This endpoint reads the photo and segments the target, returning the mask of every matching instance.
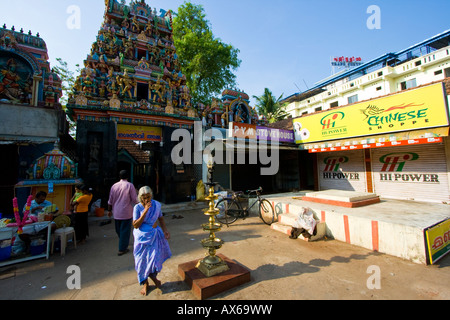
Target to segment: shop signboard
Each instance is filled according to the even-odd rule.
[[[230,122],[229,127],[229,137],[247,139],[256,139],[256,125],[234,122]]]
[[[280,142],[293,143],[295,142],[294,133],[292,130],[288,130],[272,128],[256,126],[257,135],[257,139],[264,140],[272,140],[276,139]]]
[[[430,263],[433,264],[444,256],[450,252],[450,219],[448,219],[436,225],[425,230],[425,232]]]
[[[348,144],[341,146],[321,147],[313,148],[308,150],[309,153],[328,152],[338,151],[357,150],[378,148],[387,147],[401,146],[414,145],[426,144],[435,143],[439,143],[443,142],[442,137],[433,137],[429,138],[423,138],[403,140],[399,141],[395,140],[396,141],[391,141],[368,143],[354,145]]]
[[[381,134],[447,126],[449,125],[447,102],[442,82],[432,85],[411,90],[381,98],[350,105],[346,107],[338,108],[298,118],[293,120],[296,144],[301,144]]]
[[[341,56],[339,57],[332,57],[331,61],[331,65],[334,67],[354,67],[359,66],[363,64],[362,58],[360,57],[347,57]]]
[[[273,128],[258,126],[251,124],[232,122],[229,127],[229,137],[242,138],[271,141],[275,140],[280,142],[291,143],[295,142],[294,132],[292,130],[288,130]]]
[[[162,142],[162,127],[156,127],[140,126],[117,124],[117,140],[146,141]]]

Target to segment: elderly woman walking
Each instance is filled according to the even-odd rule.
[[[161,204],[153,199],[153,194],[151,189],[147,186],[140,188],[138,195],[139,204],[135,205],[133,213],[134,240],[134,249],[135,267],[140,285],[144,286],[140,293],[146,296],[149,286],[148,277],[152,280],[158,289],[161,285],[161,281],[157,279],[158,273],[162,270],[162,266],[165,261],[171,257],[171,251],[167,240],[170,239],[170,235],[165,224],[161,209]]]

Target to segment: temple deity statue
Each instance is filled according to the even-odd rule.
[[[135,86],[136,85],[136,81],[128,75],[128,73],[126,69],[125,70],[123,76],[119,75],[116,79],[121,89],[122,95],[124,97],[128,95],[129,98],[132,99],[135,97],[133,92],[132,90]]]
[[[165,87],[160,77],[158,77],[158,80],[152,86],[152,90],[155,94],[154,97],[154,101],[157,102],[162,102],[165,94]]]
[[[145,34],[150,37],[152,36],[153,32],[153,26],[151,18],[150,17],[145,27]]]
[[[135,33],[140,33],[140,26],[136,16],[133,16],[131,24],[131,31]]]
[[[120,93],[120,87],[119,87],[115,78],[112,78],[108,84],[107,87],[107,89],[111,96],[115,96],[117,97]]]
[[[130,35],[127,40],[125,40],[123,44],[124,46],[124,54],[127,59],[133,59],[134,55],[134,44],[131,35]]]
[[[44,92],[45,98],[45,102],[46,106],[53,106],[56,102],[57,104],[59,96],[58,94],[54,89],[52,86],[48,86],[46,91]]]
[[[0,96],[4,95],[5,96],[10,99],[15,100],[19,98],[19,92],[21,85],[21,80],[20,76],[16,72],[16,61],[13,59],[9,59],[5,68],[0,69]]]

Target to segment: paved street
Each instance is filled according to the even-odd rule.
[[[450,257],[446,257],[434,266],[420,265],[330,239],[314,242],[289,239],[286,235],[272,230],[255,217],[244,220],[239,220],[229,228],[225,227],[216,235],[227,242],[219,252],[251,269],[251,282],[212,298],[220,300],[258,300],[341,299],[449,299]],[[55,254],[48,260],[42,259],[0,268],[0,299],[67,300],[197,300],[178,274],[178,264],[202,258],[205,252],[199,241],[207,236],[200,226],[208,221],[201,209],[182,212],[176,212],[184,219],[172,219],[172,213],[168,213],[165,218],[172,237],[170,241],[173,257],[166,262],[159,278],[164,283],[161,290],[152,287],[150,293],[142,298],[135,273],[133,256],[131,252],[123,256],[117,256],[117,240],[113,224],[102,226],[95,222],[90,225],[90,237],[86,244],[74,249],[70,244],[65,257]],[[67,268],[72,265],[79,266],[81,271],[81,289],[68,290],[67,284]],[[373,274],[373,265],[380,271],[379,289],[370,289],[367,285],[368,280]]]

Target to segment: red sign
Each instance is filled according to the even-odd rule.
[[[362,59],[361,57],[346,57],[340,56],[342,57],[336,57],[332,58],[331,65],[334,66],[356,66],[361,65],[363,64]]]
[[[436,138],[424,138],[405,140],[398,141],[380,142],[368,144],[364,144],[343,146],[337,146],[325,148],[317,148],[309,149],[309,153],[329,152],[336,151],[340,151],[355,150],[372,148],[387,147],[398,146],[415,145],[433,143],[441,143],[443,140],[441,136]]]

